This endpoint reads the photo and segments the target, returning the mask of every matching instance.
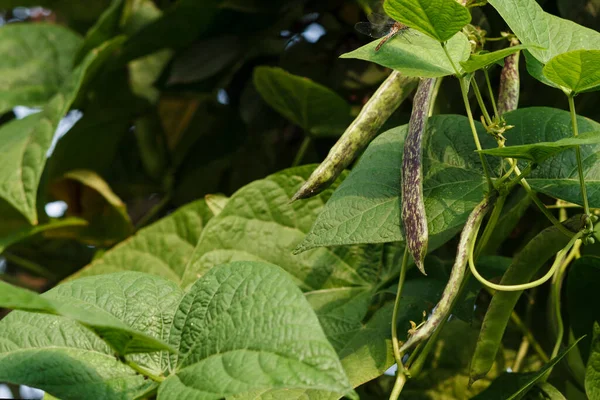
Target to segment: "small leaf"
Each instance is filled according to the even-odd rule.
[[[63,316],[74,320],[92,330],[104,340],[120,355],[167,350],[175,352],[173,348],[160,340],[133,329],[108,312],[85,303],[79,303],[75,301],[57,298],[45,298],[34,292],[14,286],[4,282],[0,281],[0,307],[25,311],[44,313]],[[74,287],[87,283],[85,282],[77,282]],[[119,279],[114,275],[112,279]],[[61,290],[66,290],[64,285]]]
[[[268,104],[292,122],[316,136],[340,136],[351,121],[350,114],[350,107],[343,98],[331,90],[306,78],[293,75],[279,68],[261,66],[254,69],[254,85],[259,93]]]
[[[336,354],[326,338],[313,311],[301,292],[286,273],[276,266],[267,263],[246,261],[231,263],[215,267],[194,284],[182,300],[176,313],[168,342],[178,349],[179,355],[172,358],[172,367],[176,371],[159,386],[158,399],[176,399],[193,397],[198,400],[218,399],[260,389],[280,388],[293,389],[318,389],[350,395],[352,389]]]
[[[460,62],[461,65],[466,73],[470,73],[486,67],[504,59],[504,58],[521,50],[528,49],[538,46],[522,44],[520,45],[508,47],[497,51],[484,53],[474,54],[471,55],[468,60]]]
[[[89,276],[129,270],[149,273],[179,283],[184,268],[191,256],[202,231],[209,219],[213,217],[204,200],[199,200],[182,207],[151,225],[140,230],[135,235],[112,248],[74,275],[71,279],[83,276]]]
[[[472,399],[475,400],[515,400],[520,399],[545,375],[547,371],[555,365],[575,346],[577,341],[567,348],[562,350],[558,355],[546,364],[539,370],[535,372],[525,373],[505,373],[493,381],[491,385],[484,391]]]
[[[205,196],[206,204],[212,213],[216,216],[224,209],[230,198],[221,194],[209,194]]]
[[[467,8],[458,3],[456,0],[386,0],[384,4],[384,10],[391,18],[423,33],[440,42],[445,42],[457,33],[467,24],[471,21],[471,16]]]
[[[547,159],[556,155],[561,152],[570,148],[574,148],[581,145],[600,144],[600,131],[582,133],[576,137],[569,137],[558,140],[554,142],[543,142],[527,145],[508,146],[501,148],[488,149],[480,151],[482,153],[507,158],[513,158],[524,159],[536,163],[541,163]]]
[[[31,23],[11,24],[3,26],[0,30],[0,68],[2,72],[0,76],[0,113],[4,113],[17,105],[34,107],[41,106],[59,91],[61,87],[70,76],[75,54],[82,41],[81,37],[68,29],[58,25]]]
[[[133,226],[127,212],[126,206],[123,202],[112,190],[104,179],[91,170],[74,170],[67,173],[60,179],[51,184],[50,190],[56,199],[66,202],[68,206],[67,215],[73,217],[79,217],[88,221],[89,225],[82,229],[78,229],[70,233],[77,239],[90,244],[104,246],[123,240],[133,232]]]
[[[592,340],[590,356],[588,360],[585,377],[585,385],[586,393],[590,400],[596,400],[600,399],[600,326],[598,322],[594,322],[593,331],[593,338]]]
[[[100,16],[94,25],[87,32],[83,41],[83,42],[79,48],[75,58],[75,64],[78,64],[92,50],[117,35],[119,31],[119,25],[125,1],[123,0],[112,0],[109,6]]]
[[[600,50],[577,50],[558,55],[550,60],[543,69],[544,76],[567,92],[575,94],[588,91],[600,90]]]
[[[443,49],[437,41],[421,33],[412,34],[406,33],[406,38],[401,35],[390,40],[378,51],[374,51],[380,41],[379,39],[349,53],[342,54],[341,58],[354,58],[373,62],[388,68],[396,69],[406,76],[433,78],[456,74]],[[470,45],[465,35],[459,32],[447,42],[446,47],[454,63],[468,60],[470,53]],[[461,73],[460,64],[456,64]]]

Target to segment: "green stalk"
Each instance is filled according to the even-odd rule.
[[[494,112],[494,116],[498,117],[500,116],[496,103],[493,91],[489,77],[488,70],[484,68],[485,69],[483,69],[489,94],[490,100],[491,101]]]
[[[582,196],[583,200],[584,212],[587,216],[591,215],[589,206],[588,202],[587,193],[583,171],[583,166],[581,156],[580,145],[575,147],[579,179],[580,183]],[[575,109],[574,98],[573,94],[568,95],[568,96],[571,119],[572,122],[573,136],[578,137],[578,132],[577,117]]]
[[[292,167],[296,167],[296,166],[300,165],[311,142],[311,138],[307,135],[303,140],[297,153],[292,164]]]
[[[408,247],[405,247],[400,273],[397,292],[392,317],[392,339],[393,351],[397,366],[396,381],[394,388],[390,397],[390,400],[397,400],[406,381],[406,375],[402,360],[402,355],[400,351],[400,346],[398,338],[397,325],[398,313],[400,308],[401,294],[406,275],[406,271],[408,268],[408,264],[409,254]]]
[[[165,380],[166,378],[164,377],[155,375],[143,368],[133,361],[127,358],[123,357],[122,356],[122,361],[129,367],[143,376],[145,376],[154,381],[159,383]]]
[[[487,223],[483,233],[477,244],[477,248],[475,252],[475,259],[478,259],[482,251],[486,246],[496,226],[500,216],[508,194],[504,194],[499,196],[495,204],[489,219]]]
[[[475,79],[473,79],[472,86],[481,110],[483,114],[487,124],[490,125],[492,124],[492,121],[486,108],[481,94]]]

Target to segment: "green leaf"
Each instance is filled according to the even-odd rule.
[[[465,72],[470,73],[489,66],[518,51],[532,48],[537,46],[531,45],[523,44],[521,45],[508,47],[497,51],[484,53],[474,54],[471,55],[468,60],[460,62]]]
[[[124,239],[133,233],[134,228],[127,212],[126,206],[120,198],[114,193],[109,185],[95,172],[87,170],[72,170],[51,184],[50,189],[55,198],[63,201],[68,205],[67,216],[79,217],[89,222],[86,227],[74,230],[71,234],[77,239],[90,244],[100,246],[107,246]]]
[[[586,393],[590,400],[596,400],[600,399],[600,326],[598,322],[594,322],[593,331],[593,337],[590,355],[587,365],[585,379],[585,385]]]
[[[489,0],[488,2],[496,9],[522,43],[536,44],[540,49],[531,48],[526,51],[527,69],[535,78],[547,84],[552,84],[543,76],[542,67],[557,55],[573,50],[588,49],[600,50],[600,33],[571,21],[557,17],[543,11],[542,7],[534,0]]]
[[[557,109],[538,107],[531,107],[504,114],[507,124],[515,126],[506,135],[508,146],[519,145],[528,145],[543,142],[555,142],[561,139],[572,138],[571,119],[569,112]],[[577,204],[582,204],[578,175],[576,156],[574,151],[564,151],[548,159],[541,164],[527,177],[527,181],[536,191]],[[583,170],[587,188],[589,202],[591,207],[600,207],[600,162],[600,144],[592,144],[581,147]],[[578,125],[581,132],[595,132],[600,131],[600,124],[583,117],[577,117]],[[520,162],[520,166],[524,168],[526,163]]]
[[[597,304],[600,300],[600,296],[597,289],[597,285],[600,285],[600,258],[591,256],[585,256],[576,260],[570,267],[567,282],[567,306],[569,318],[569,323],[575,337],[580,337],[586,335],[580,342],[578,347],[584,364],[588,358],[592,344],[593,332],[593,327],[595,322],[600,320],[600,311],[595,307],[590,308],[588,304]]]
[[[119,26],[125,0],[112,0],[110,5],[100,16],[94,25],[87,32],[84,39],[75,56],[75,64],[77,64],[92,50],[117,35],[119,31]]]
[[[4,113],[18,105],[34,107],[42,105],[58,92],[70,75],[72,70],[75,53],[82,41],[81,37],[75,33],[58,25],[26,23],[22,24],[10,24],[3,26],[0,30],[0,68],[2,72],[0,76],[0,113]]]
[[[219,214],[225,207],[229,200],[229,197],[221,194],[209,194],[205,196],[206,204],[210,210],[215,216]]]
[[[88,70],[93,71],[100,65],[121,41],[117,40],[105,44],[87,57],[73,72],[58,92],[47,104],[42,111],[20,120],[13,120],[0,127],[0,154],[3,154],[3,167],[0,171],[0,197],[10,204],[27,218],[31,224],[37,224],[36,201],[37,190],[40,178],[46,159],[46,153],[52,142],[55,130],[60,120],[70,107],[85,79],[89,79]]]
[[[563,151],[582,145],[596,144],[600,144],[600,131],[582,133],[576,137],[569,137],[558,140],[554,142],[542,142],[526,145],[508,146],[500,148],[482,150],[481,153],[507,158],[515,158],[527,160],[536,163],[541,163]]]
[[[549,400],[568,400],[560,391],[550,384],[546,382],[538,382],[534,387],[532,391],[539,391],[540,399]]]
[[[384,4],[384,10],[391,18],[423,33],[440,42],[445,42],[457,33],[467,24],[471,21],[471,16],[468,9],[454,0],[386,0]]]
[[[383,66],[397,70],[406,76],[423,77],[440,77],[455,74],[455,71],[438,41],[420,33],[406,37],[400,35],[388,41],[379,51],[374,51],[381,40],[376,40],[349,53],[342,54],[340,58],[353,58],[373,62]],[[465,35],[459,32],[448,41],[446,46],[452,59],[461,73],[464,72],[458,63],[467,60],[470,54],[470,45]]]
[[[4,282],[0,282],[0,306],[6,308],[32,312],[51,314],[64,317],[76,321],[94,332],[110,346],[118,355],[153,352],[164,350],[175,352],[175,350],[155,336],[150,336],[130,326],[121,319],[123,311],[135,312],[130,304],[127,309],[116,310],[117,316],[107,310],[91,298],[96,292],[103,293],[99,297],[100,302],[108,298],[125,296],[127,286],[135,283],[134,287],[127,289],[135,292],[142,291],[145,286],[156,290],[157,278],[134,273],[124,273],[107,276],[86,278],[76,282],[66,283],[49,293],[55,294],[42,296],[34,292],[13,286]],[[140,295],[138,307],[138,313],[146,309],[142,307],[142,299]],[[78,292],[87,292],[87,298],[78,298]],[[154,302],[159,299],[154,293]],[[136,318],[128,314],[126,318]],[[173,291],[173,287],[169,287],[169,291]]]
[[[400,229],[400,172],[404,139],[407,129],[406,125],[383,133],[371,143],[348,177],[330,199],[303,242],[296,249],[297,253],[321,246],[332,246],[362,243],[377,243],[403,240]],[[475,152],[472,136],[463,134],[470,130],[468,120],[461,116],[431,116],[424,138],[423,183],[426,212],[430,237],[429,248],[433,250],[448,240],[458,232],[472,210],[483,198],[485,183],[478,156]],[[480,139],[485,147],[493,146],[491,139],[478,124]]]
[[[575,94],[588,91],[594,91],[600,89],[600,69],[598,65],[600,62],[600,50],[577,50],[560,54],[550,60],[543,68],[543,73],[546,78],[561,88],[567,93],[571,93]]]
[[[330,89],[306,78],[293,75],[279,68],[262,66],[254,68],[254,85],[264,100],[272,107],[292,122],[316,136],[329,135],[340,136],[351,121],[349,104],[337,94]]]
[[[283,170],[264,179],[253,182],[234,193],[223,210],[207,224],[183,275],[182,282],[183,287],[192,283],[216,265],[236,260],[264,261],[278,265],[290,273],[301,288],[307,291],[340,287],[369,286],[378,281],[381,267],[383,246],[363,246],[329,249],[318,249],[295,257],[291,252],[304,238],[338,183],[319,195],[303,201],[291,203],[291,198],[310,175],[315,166],[311,165]]]
[[[74,277],[89,276],[129,270],[143,272],[159,276],[180,284],[182,271],[191,256],[202,231],[208,221],[212,217],[212,213],[208,208],[204,200],[199,200],[182,207],[170,215],[139,231],[133,236],[108,251],[78,272]]]
[[[505,373],[493,381],[491,385],[484,391],[472,399],[475,400],[516,400],[520,399],[544,376],[546,372],[560,361],[572,348],[576,346],[576,342],[567,348],[562,350],[558,355],[547,363],[539,370],[535,372],[525,373]]]
[[[260,262],[233,262],[214,268],[192,286],[179,305],[169,336],[169,343],[178,349],[179,355],[172,357],[170,363],[175,373],[167,378],[160,386],[158,396],[160,400],[185,398],[204,399],[216,399],[261,389],[274,388],[301,389],[320,389],[341,394],[351,394],[351,387],[334,350],[327,340],[313,311],[301,292],[286,273],[276,266]]]
[[[88,222],[83,219],[72,217],[71,218],[59,219],[53,219],[46,223],[35,226],[27,225],[14,229],[8,234],[0,237],[0,254],[9,246],[26,238],[39,233],[51,230],[66,228],[87,226]]]

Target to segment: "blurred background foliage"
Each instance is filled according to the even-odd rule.
[[[9,245],[0,256],[0,269],[3,279],[44,291],[141,228],[185,204],[208,194],[222,193],[228,196],[245,184],[295,164],[319,163],[352,119],[390,71],[370,63],[337,57],[372,40],[353,29],[371,10],[381,12],[381,4],[367,0],[0,0],[0,25],[43,23],[68,27],[73,43],[71,51],[74,60],[81,60],[87,51],[112,38],[123,35],[122,43],[77,98],[72,110],[62,121],[47,160],[38,192],[38,214],[41,223],[63,215],[86,219],[88,225],[47,231]],[[450,391],[464,386],[466,375],[445,372],[469,362],[469,354],[444,355],[440,350],[432,357],[435,373],[426,373],[411,389],[411,398],[465,398],[467,394]],[[538,0],[546,11],[600,31],[600,0]],[[543,106],[566,108],[566,99],[522,71],[520,107]],[[463,113],[457,82],[446,78],[436,104],[436,113]],[[46,103],[49,93],[36,93],[17,107],[2,108],[1,124],[20,118]],[[508,27],[489,5],[474,10],[474,22],[496,37]],[[388,392],[393,382],[385,377],[360,388],[362,399],[377,399]],[[508,246],[517,246],[543,227],[523,220],[508,242]],[[578,113],[600,121],[600,111],[590,95],[576,99]],[[294,115],[273,104],[273,98],[283,92],[291,102],[302,100],[298,93],[307,94],[303,103],[291,103],[290,109],[303,109],[312,115]],[[384,130],[408,122],[412,102],[406,101],[385,125]],[[476,331],[463,332],[466,328],[457,320],[439,346]],[[56,63],[48,65],[48,76],[39,78],[61,81],[61,71]],[[491,69],[493,84],[497,87],[500,68]],[[7,217],[0,233],[10,232],[11,220]],[[21,52],[36,51],[24,42]],[[300,78],[286,81],[286,72]],[[270,73],[261,78],[258,67]],[[319,104],[317,100],[327,98],[326,104]],[[318,124],[327,116],[328,124]],[[438,254],[452,253],[442,248]]]

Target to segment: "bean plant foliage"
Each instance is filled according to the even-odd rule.
[[[41,389],[48,398],[69,399],[410,399],[600,399],[600,236],[600,115],[596,101],[600,83],[600,33],[593,2],[514,0],[339,0],[335,1],[209,0],[92,0],[87,2],[0,0],[0,377],[18,395],[19,384]]]

